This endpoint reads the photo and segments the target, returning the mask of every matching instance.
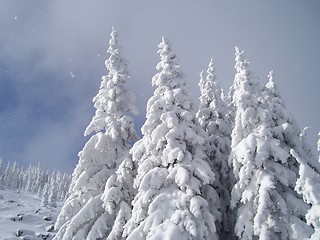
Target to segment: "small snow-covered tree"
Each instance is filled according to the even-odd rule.
[[[6,188],[14,190],[17,190],[18,188],[18,180],[20,172],[20,170],[17,165],[17,163],[15,160],[13,164],[12,167],[8,161],[7,167],[5,173],[4,180]]]
[[[219,207],[223,218],[221,223],[217,224],[219,227],[218,231],[220,237],[230,238],[225,234],[231,234],[233,231],[231,217],[227,212],[229,208],[232,174],[231,170],[228,164],[228,159],[230,152],[232,124],[228,115],[227,103],[223,99],[223,92],[218,83],[216,77],[214,64],[211,58],[206,75],[203,71],[200,75],[200,80],[199,84],[201,95],[199,109],[196,115],[202,128],[204,129],[207,134],[205,141],[205,149],[206,153],[209,157],[209,165],[216,175],[215,188],[219,195],[221,202]],[[214,201],[212,208],[217,208],[218,204]]]
[[[23,177],[24,177],[24,182],[25,182],[22,190],[30,192],[32,191],[33,182],[34,176],[33,169],[30,164],[27,169],[26,168],[25,173]]]
[[[3,169],[3,165],[2,167],[3,161],[1,157],[0,159],[0,190],[3,189],[4,189],[4,178]]]
[[[320,137],[317,143],[317,149],[320,153]],[[320,136],[320,132],[319,131],[318,136]],[[319,163],[320,161],[320,154],[319,156]]]
[[[47,208],[49,205],[49,183],[46,183],[44,187],[41,201],[41,206]]]
[[[69,192],[70,194],[61,210],[55,227],[60,230],[54,239],[98,239],[105,238],[110,230],[114,220],[105,210],[102,205],[101,196],[108,178],[113,174],[122,160],[127,154],[130,147],[130,142],[137,138],[132,119],[126,114],[130,112],[134,114],[135,108],[133,105],[133,96],[126,90],[125,85],[129,77],[127,69],[127,62],[121,57],[118,42],[117,32],[113,28],[108,50],[110,57],[106,62],[106,66],[109,72],[108,75],[102,77],[100,89],[97,95],[93,98],[94,106],[96,110],[95,114],[91,122],[85,131],[85,136],[95,132],[79,154],[79,161],[73,173],[73,177]]]
[[[60,181],[61,185],[61,190],[62,188],[61,195],[61,196],[59,200],[62,202],[64,202],[69,195],[67,194],[69,194],[69,190],[71,182],[71,175],[64,173],[62,179],[62,181]]]
[[[298,177],[297,164],[290,154],[290,147],[287,142],[298,141],[297,139],[284,141],[278,134],[280,126],[286,131],[290,121],[278,113],[286,113],[284,106],[276,105],[268,85],[262,92],[262,87],[255,79],[249,68],[249,63],[243,58],[243,53],[236,47],[236,74],[235,78],[236,86],[234,93],[234,100],[236,109],[235,124],[232,134],[232,151],[230,156],[237,181],[232,190],[232,197],[231,206],[237,210],[237,218],[235,228],[235,232],[239,239],[253,239],[257,236],[261,239],[305,239],[311,235],[312,229],[302,220],[308,209],[308,205],[304,203],[301,197],[295,190],[295,183]],[[268,78],[272,80],[272,74]],[[283,120],[278,122],[279,118]]]
[[[217,210],[213,213],[209,211],[208,203],[203,197],[203,188],[214,182],[214,174],[210,169],[204,149],[204,134],[196,119],[192,101],[175,55],[172,51],[169,42],[163,37],[158,49],[161,59],[157,66],[158,73],[152,78],[152,84],[157,87],[153,95],[149,100],[147,106],[146,121],[142,128],[143,138],[135,144],[131,150],[133,161],[138,164],[137,175],[133,186],[139,191],[133,201],[132,217],[125,226],[124,236],[129,240],[141,239],[217,239],[215,224],[215,216],[219,215]],[[214,189],[211,193],[216,195],[211,198],[219,199]]]
[[[8,186],[8,181],[10,184],[12,180],[11,169],[10,171],[11,165],[10,167],[10,162],[7,162],[6,170],[5,171],[3,179],[4,177],[4,184],[5,188],[10,188],[9,184]]]
[[[65,173],[61,173],[59,170],[56,174],[55,179],[55,185],[57,189],[57,200],[61,202],[63,202],[65,199],[67,195],[69,187],[70,187],[70,182],[69,175]]]
[[[35,192],[37,195],[37,196],[41,197],[42,195],[43,190],[47,181],[48,181],[48,174],[43,166],[42,167],[40,163],[39,162],[36,168],[35,167],[35,171],[36,177],[34,185],[35,191]]]
[[[57,199],[58,191],[56,181],[56,172],[54,171],[48,181],[48,183],[50,187],[48,197],[48,206],[55,208],[57,207]]]

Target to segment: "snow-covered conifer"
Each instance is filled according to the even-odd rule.
[[[320,153],[320,139],[319,137],[317,144],[317,149]],[[320,132],[319,131],[318,136],[320,136]],[[320,154],[319,156],[319,163],[320,161]]]
[[[236,109],[235,124],[232,134],[232,151],[230,156],[237,182],[233,188],[231,206],[237,210],[237,218],[235,228],[235,232],[239,239],[252,239],[257,236],[261,239],[305,239],[311,235],[312,229],[302,220],[308,209],[308,205],[304,203],[301,197],[295,190],[295,185],[298,175],[296,164],[289,152],[290,148],[287,144],[290,140],[286,141],[276,134],[280,124],[275,120],[284,116],[277,114],[286,112],[283,106],[275,105],[273,107],[269,104],[274,104],[268,85],[262,92],[262,87],[254,78],[249,68],[249,63],[243,58],[243,53],[236,47],[236,74],[235,79],[237,88],[234,93],[234,100]],[[282,119],[281,123],[285,129],[288,125],[288,119]]]
[[[300,164],[299,169],[299,178],[296,183],[296,191],[300,194],[302,194],[305,202],[311,205],[311,208],[307,211],[306,217],[307,223],[313,227],[315,231],[310,239],[315,240],[320,239],[320,175],[311,167],[310,167],[305,159],[300,158],[300,156],[291,148],[291,153]]]
[[[197,113],[197,117],[201,126],[207,134],[205,142],[206,153],[209,157],[209,164],[216,176],[215,187],[221,200],[220,211],[223,217],[221,224],[218,225],[220,229],[218,229],[219,235],[228,238],[225,234],[233,232],[230,216],[226,214],[229,207],[232,173],[228,164],[228,158],[230,153],[231,137],[231,123],[228,114],[227,103],[222,99],[223,93],[216,79],[214,63],[211,58],[208,68],[207,73],[202,72],[200,75],[200,80],[199,85],[201,94],[200,99],[200,105]],[[217,203],[214,201],[212,208],[217,208]]]
[[[58,191],[56,181],[56,172],[54,171],[51,176],[49,180],[48,181],[49,186],[50,186],[48,197],[48,206],[55,208],[57,207],[57,199]]]
[[[10,170],[11,166],[10,167],[10,162],[7,162],[7,164],[5,172],[3,177],[4,179],[4,184],[5,188],[10,188],[10,185],[9,187],[8,182],[10,183],[11,181],[11,176],[12,178]]]
[[[22,167],[21,167],[18,178],[18,190],[21,191],[19,190],[24,190],[25,182],[25,177],[24,179],[25,173],[25,169]]]
[[[3,161],[1,157],[0,159],[0,190],[3,189],[4,189],[4,178],[3,169],[3,165],[2,167]]]
[[[268,105],[270,110],[272,113],[272,117],[274,124],[273,134],[275,138],[279,139],[286,147],[289,154],[291,148],[295,150],[298,155],[302,158],[307,160],[309,165],[316,169],[319,174],[320,170],[319,163],[313,155],[310,147],[307,143],[305,137],[308,127],[302,130],[300,128],[290,112],[287,109],[278,89],[277,85],[274,81],[274,75],[272,70],[268,76],[269,80],[265,89],[266,97],[264,97],[264,102]],[[292,157],[293,160],[291,162],[292,168],[297,169],[298,162]],[[298,172],[298,170],[295,171]]]
[[[64,201],[68,191],[69,187],[70,181],[67,174],[66,173],[62,174],[59,170],[56,174],[55,179],[55,185],[57,189],[57,201],[63,202]]]
[[[127,69],[127,62],[121,57],[118,43],[117,32],[113,29],[109,43],[109,47],[107,52],[111,55],[105,63],[109,72],[108,75],[102,77],[100,89],[97,95],[93,98],[94,106],[96,110],[94,117],[85,131],[85,135],[94,134],[85,145],[83,150],[79,154],[79,161],[73,173],[73,177],[68,197],[62,209],[55,227],[60,230],[54,239],[101,239],[107,236],[114,219],[109,219],[109,216],[103,207],[101,197],[108,177],[115,173],[115,170],[127,154],[131,141],[136,139],[136,133],[134,129],[133,120],[126,113],[135,111],[132,94],[126,90],[125,85],[129,77]]]
[[[47,207],[49,206],[49,183],[46,183],[42,192],[43,192],[41,202],[41,206],[46,208]]]
[[[43,166],[41,166],[40,161],[35,169],[35,177],[36,177],[34,185],[36,195],[40,197],[42,196],[43,190],[47,181],[48,181],[48,174]]]
[[[31,192],[31,187],[32,189],[34,175],[32,171],[33,170],[30,164],[26,170],[25,169],[25,173],[24,177],[25,183],[23,189],[24,191],[28,191]]]
[[[15,160],[13,164],[12,167],[8,161],[7,167],[5,173],[4,179],[6,188],[14,190],[17,190],[18,186],[18,180],[20,172],[20,170],[17,165],[17,163]]]
[[[125,226],[124,234],[128,240],[142,239],[217,239],[214,216],[218,215],[217,210],[212,214],[209,210],[208,203],[203,197],[203,187],[211,184],[214,180],[214,174],[210,169],[204,149],[204,135],[203,130],[197,123],[192,101],[175,55],[172,51],[167,39],[163,37],[158,49],[161,59],[157,66],[158,73],[152,78],[152,84],[157,87],[153,95],[149,100],[147,106],[146,121],[142,128],[143,138],[135,144],[131,150],[133,161],[138,163],[137,175],[135,179],[134,185],[138,192],[133,201],[132,217]],[[212,190],[213,198],[218,199],[217,194]]]
[[[64,202],[69,195],[67,194],[69,194],[69,190],[72,178],[71,179],[71,175],[69,175],[65,173],[64,173],[62,178],[61,185],[61,196],[59,200],[62,202]]]
[[[235,120],[236,110],[235,101],[234,97],[235,91],[237,88],[237,84],[238,86],[239,82],[237,79],[237,75],[235,75],[235,77],[231,86],[229,89],[229,91],[225,97],[224,98],[225,101],[227,105],[228,113],[228,117],[232,125],[231,129],[233,129]]]

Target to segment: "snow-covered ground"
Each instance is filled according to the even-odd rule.
[[[59,213],[62,204],[58,202],[58,208],[45,208],[41,207],[41,199],[31,194],[22,192],[18,193],[11,190],[0,190],[0,240],[19,239],[31,240],[34,239],[52,239],[54,235],[52,232],[53,226]]]

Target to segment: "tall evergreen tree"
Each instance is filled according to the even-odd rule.
[[[109,216],[103,207],[101,198],[107,179],[113,174],[123,158],[127,153],[130,146],[129,142],[137,138],[132,119],[126,114],[130,112],[135,112],[132,95],[126,90],[125,85],[129,77],[127,69],[127,62],[121,57],[116,30],[112,29],[108,52],[110,56],[105,65],[110,73],[102,78],[100,89],[98,93],[93,100],[96,111],[94,116],[91,122],[85,131],[85,136],[95,132],[95,133],[86,144],[84,148],[79,154],[79,161],[73,173],[73,177],[70,189],[70,195],[66,201],[57,220],[56,227],[59,231],[55,239],[96,239],[105,238],[110,230],[111,221],[108,220]]]
[[[283,146],[287,146],[286,147],[289,153],[291,148],[295,150],[298,155],[302,158],[308,160],[308,164],[317,170],[319,173],[320,171],[319,163],[313,155],[310,147],[307,143],[305,139],[305,129],[301,130],[297,123],[291,114],[287,109],[278,89],[277,84],[275,84],[273,71],[271,71],[268,77],[269,80],[267,84],[265,89],[266,95],[263,99],[264,103],[266,103],[272,113],[272,119],[274,123],[274,127],[273,132],[274,137],[280,140]],[[299,164],[294,160],[290,162],[296,166],[291,166],[296,169]],[[298,172],[298,170],[295,171]]]
[[[175,55],[172,51],[167,39],[163,37],[158,49],[161,59],[157,66],[158,73],[152,78],[152,83],[156,88],[154,94],[149,100],[147,106],[146,121],[142,128],[143,138],[135,144],[131,150],[133,161],[138,163],[137,175],[135,179],[134,185],[138,192],[133,201],[133,209],[131,218],[126,225],[124,234],[128,240],[141,239],[217,239],[214,215],[218,215],[217,210],[214,214],[209,211],[208,203],[203,197],[203,187],[211,184],[214,180],[214,175],[206,161],[207,157],[204,152],[204,134],[196,119],[192,101]],[[218,195],[213,191],[216,200]]]
[[[252,73],[249,69],[249,63],[243,58],[243,53],[236,47],[236,74],[235,78],[236,86],[233,97],[236,109],[235,124],[232,134],[232,150],[230,158],[237,181],[232,190],[232,197],[231,206],[237,210],[237,216],[235,232],[239,239],[252,239],[257,236],[261,239],[305,239],[311,235],[312,230],[303,220],[309,205],[304,203],[300,195],[295,190],[295,185],[298,175],[297,163],[290,154],[290,149],[294,146],[288,146],[289,139],[279,137],[279,128],[283,128],[283,133],[288,130],[289,120],[279,113],[284,113],[288,114],[282,106],[276,104],[268,87],[263,91],[261,86],[254,78]],[[295,138],[293,142],[299,142]],[[272,79],[272,75],[268,77]]]
[[[232,177],[228,162],[228,158],[230,153],[231,137],[231,131],[232,125],[228,114],[227,104],[223,99],[223,92],[218,83],[216,77],[214,64],[211,58],[206,75],[203,71],[200,75],[200,80],[199,84],[201,95],[199,109],[197,113],[197,117],[201,126],[207,134],[205,141],[206,154],[210,157],[209,165],[216,175],[215,188],[217,191],[221,200],[220,207],[220,211],[223,217],[222,222],[218,224],[219,228],[218,231],[220,237],[224,235],[224,238],[230,238],[229,235],[233,232],[232,225],[231,216],[227,215],[227,212],[229,208],[230,196]],[[214,202],[212,208],[217,208],[217,202]]]

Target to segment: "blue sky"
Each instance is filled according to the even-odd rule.
[[[108,58],[106,51],[112,25],[117,29],[122,50],[122,54],[129,62],[129,70],[131,77],[128,87],[136,96],[140,114],[136,119],[136,124],[139,129],[144,122],[146,102],[152,94],[151,79],[156,72],[155,66],[159,60],[157,53],[157,46],[163,36],[168,37],[178,57],[193,96],[197,103],[199,95],[198,84],[200,70],[206,69],[211,57],[216,65],[216,74],[221,86],[227,91],[234,78],[234,46],[240,47],[251,64],[251,70],[257,74],[264,84],[267,80],[268,72],[273,69],[281,93],[289,110],[293,115],[301,128],[311,126],[307,139],[314,149],[320,127],[319,95],[320,81],[318,73],[320,50],[320,2],[316,0],[303,1],[295,0],[245,1],[183,0],[170,0],[154,1],[142,0],[130,1],[120,0],[114,1],[106,0],[86,1],[82,0],[31,1],[5,0],[0,2],[0,155],[6,161],[17,161],[25,165],[30,163],[43,162],[50,171],[54,168],[71,172],[78,160],[77,154],[88,139],[82,136],[94,113],[92,100],[99,88],[101,76],[107,73],[103,62]]]

